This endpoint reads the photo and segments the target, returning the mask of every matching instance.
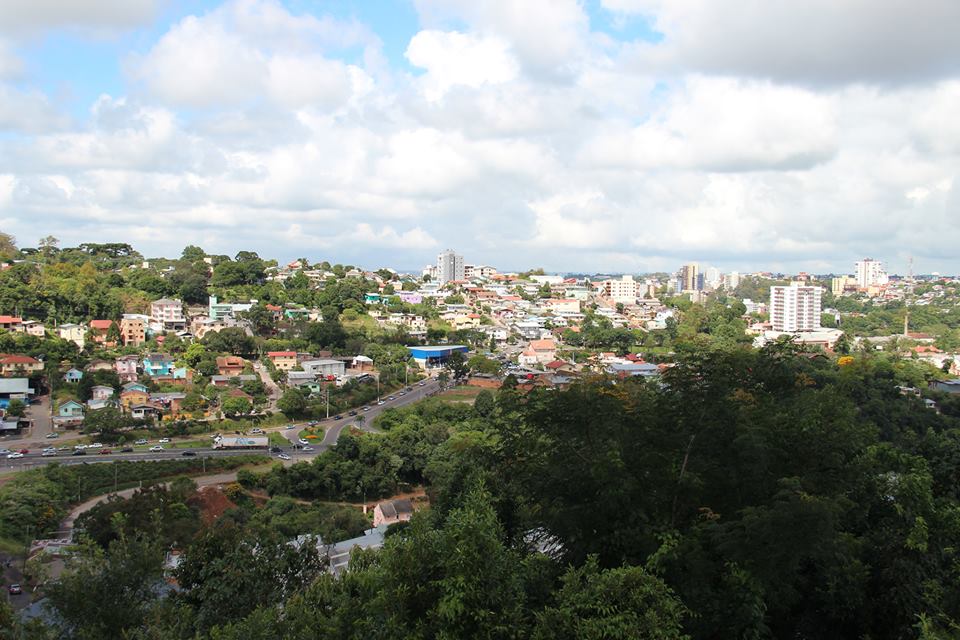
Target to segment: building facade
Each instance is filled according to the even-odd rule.
[[[810,331],[817,331],[820,327],[820,321],[822,288],[817,286],[809,286],[794,282],[789,286],[771,286],[769,310],[771,323],[773,331],[791,332]]]
[[[857,287],[861,289],[866,289],[870,287],[887,285],[888,281],[888,277],[884,269],[882,262],[869,258],[856,262],[856,273]]]
[[[437,280],[440,285],[453,281],[465,280],[464,257],[451,250],[445,250],[438,255],[437,262]]]

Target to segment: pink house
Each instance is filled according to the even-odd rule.
[[[117,358],[115,362],[115,369],[120,379],[121,383],[137,381],[139,376],[138,372],[139,358],[134,355],[126,355]]]
[[[374,509],[374,516],[373,523],[374,527],[392,524],[397,522],[408,521],[412,518],[413,510],[411,501],[406,499],[400,499],[379,503]]]

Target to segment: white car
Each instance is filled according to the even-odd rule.
[[[302,450],[304,452],[311,452],[315,450],[312,446],[304,446]]]
[[[93,443],[89,445],[89,448],[98,449],[103,447],[103,444],[101,443]]]
[[[154,445],[149,448],[149,451],[154,452],[164,451],[165,450],[163,446],[158,445]]]
[[[11,453],[11,451],[10,450],[6,448],[2,448],[1,450],[0,448],[0,455],[5,455]]]
[[[14,459],[23,458],[24,454],[18,452],[14,452],[7,455],[8,460],[9,459]]]
[[[88,448],[88,445],[82,444],[78,444],[73,446],[73,448],[77,450],[80,450]]]
[[[48,457],[55,456],[57,453],[56,449],[49,449],[42,451],[41,456],[44,457]]]
[[[378,407],[380,405],[386,404],[384,403],[386,402],[381,400],[377,402]]]
[[[277,458],[284,460],[291,460],[291,456],[288,456],[290,455],[283,453],[277,454]]]
[[[298,441],[301,445],[305,445],[309,444],[309,441],[304,438],[299,438]]]
[[[59,438],[60,434],[58,433],[51,432],[45,436],[45,438],[50,439],[52,439]]]
[[[262,434],[264,433],[263,429],[259,428],[255,428],[251,430],[251,434],[258,435],[258,434]]]
[[[162,444],[170,443],[170,439],[168,438],[162,438],[157,441]]]

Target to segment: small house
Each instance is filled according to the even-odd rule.
[[[64,378],[65,382],[70,383],[78,383],[83,377],[83,372],[80,370],[75,368],[71,368],[65,373]]]

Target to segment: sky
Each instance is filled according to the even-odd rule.
[[[251,249],[266,257],[412,269],[431,262],[446,247],[464,254],[468,263],[564,272],[668,272],[691,260],[726,270],[851,273],[855,260],[872,256],[902,274],[911,255],[917,273],[960,273],[960,37],[960,3],[955,0],[809,0],[784,2],[677,0],[0,0],[0,228],[28,247],[50,233],[68,247],[84,242],[129,242],[147,256],[176,256],[189,243],[221,255]]]

